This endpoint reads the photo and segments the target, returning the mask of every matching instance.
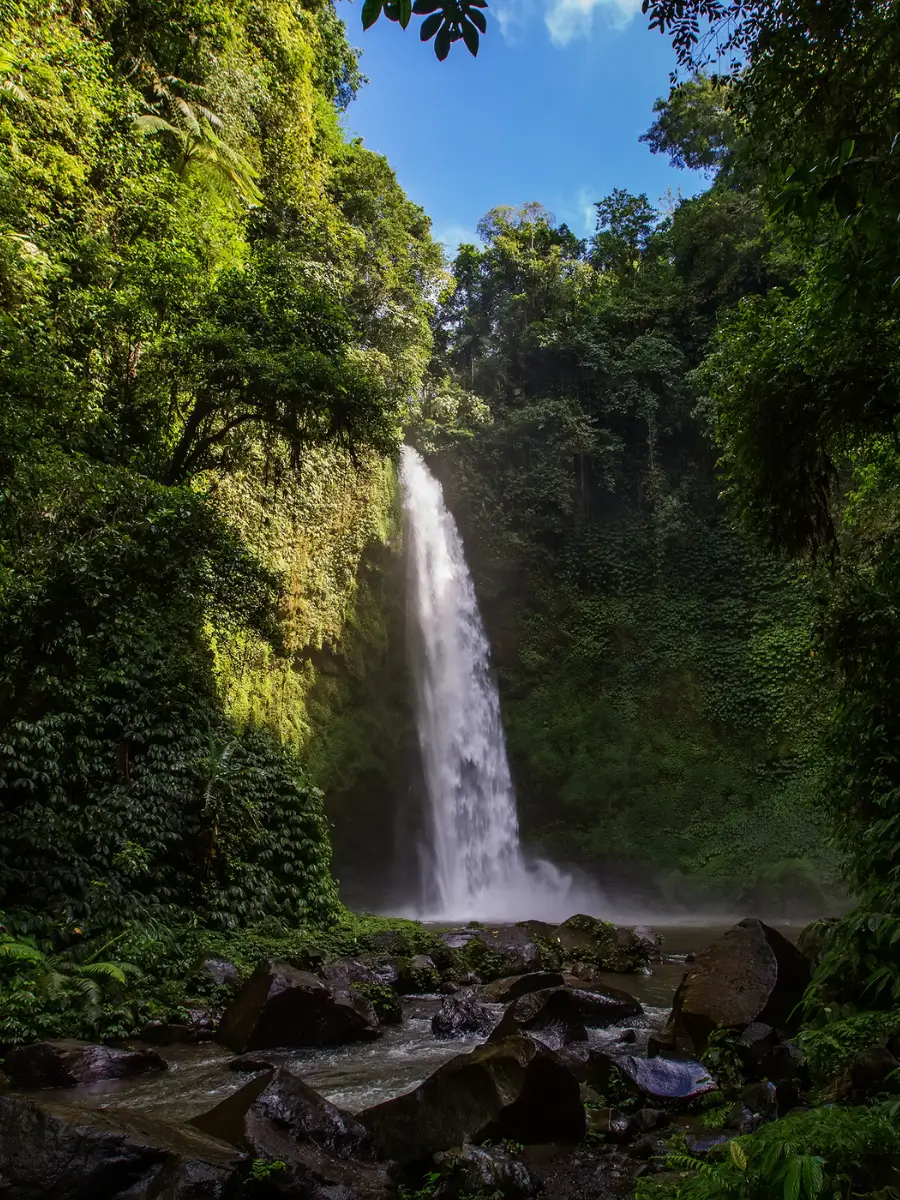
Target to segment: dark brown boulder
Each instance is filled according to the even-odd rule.
[[[574,998],[576,993],[566,988],[555,988],[526,994],[515,1001],[508,1007],[490,1037],[490,1041],[499,1042],[511,1036],[525,1034],[535,1038],[554,1050],[575,1042],[585,1042],[587,1038],[587,1028]]]
[[[508,1007],[490,1038],[496,1040],[518,1033],[525,1033],[538,1038],[555,1049],[587,1038],[587,1028],[605,1027],[617,1021],[641,1015],[642,1007],[630,994],[616,989],[606,989],[603,993],[560,987],[526,994],[515,1001]]]
[[[37,1043],[13,1049],[5,1058],[4,1069],[14,1087],[25,1089],[68,1088],[100,1081],[133,1077],[150,1072],[167,1070],[167,1062],[155,1052],[144,1050],[124,1050],[72,1039]]]
[[[284,1163],[283,1169],[269,1177],[272,1188],[285,1195],[350,1200],[384,1200],[395,1194],[390,1167],[374,1161],[374,1143],[369,1131],[352,1116],[333,1105],[290,1071],[276,1069],[256,1078],[214,1108],[190,1122],[197,1129],[235,1145],[255,1158]]]
[[[247,1158],[236,1149],[188,1127],[177,1127],[141,1114],[118,1110],[74,1111],[61,1104],[7,1094],[0,1097],[0,1194],[13,1200],[134,1200],[149,1196],[174,1200],[221,1200],[234,1195],[240,1180],[250,1170]]]
[[[192,1119],[191,1124],[202,1132],[251,1152],[257,1157],[284,1157],[275,1153],[276,1142],[281,1151],[287,1146],[311,1143],[330,1154],[340,1158],[374,1158],[374,1146],[369,1131],[353,1117],[323,1097],[292,1072],[276,1068],[256,1077],[212,1109]]]
[[[404,1164],[424,1162],[440,1151],[471,1141],[507,1138],[527,1144],[542,1142],[578,1143],[584,1135],[585,1119],[578,1082],[556,1055],[528,1037],[512,1037],[496,1043],[488,1043],[448,1061],[414,1090],[360,1113],[359,1120],[372,1132],[385,1155]]]
[[[555,987],[563,986],[564,981],[562,975],[554,971],[541,971],[518,976],[514,976],[497,979],[483,988],[482,995],[484,1000],[490,1003],[507,1004],[528,993]]]
[[[496,1023],[496,1018],[491,1010],[471,996],[462,995],[449,997],[443,1003],[441,1009],[432,1018],[432,1031],[437,1038],[454,1038],[469,1035],[487,1036]]]
[[[538,1185],[523,1163],[500,1148],[466,1145],[435,1156],[435,1166],[442,1177],[435,1195],[437,1200],[461,1200],[465,1197],[501,1196],[505,1200],[528,1200],[538,1194]]]
[[[754,1022],[781,1028],[790,1026],[810,978],[809,961],[776,930],[756,919],[748,918],[735,925],[696,958],[676,992],[669,1024],[660,1036],[660,1044],[673,1046],[680,1051],[702,1053],[713,1030],[720,1027],[741,1031]]]
[[[370,1001],[355,991],[338,992],[312,973],[299,970],[282,961],[270,960],[260,965],[226,1010],[216,1035],[218,1040],[240,1054],[249,1050],[279,1047],[325,1046],[375,1038],[379,1035],[377,1017]]]

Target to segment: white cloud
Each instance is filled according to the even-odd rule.
[[[615,30],[623,29],[641,9],[641,0],[506,0],[492,8],[503,35],[509,40],[515,40],[529,19],[543,13],[543,21],[553,43],[562,48],[578,38],[591,36],[597,15],[603,16],[607,26]]]

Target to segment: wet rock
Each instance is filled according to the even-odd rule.
[[[462,952],[466,965],[488,981],[515,975],[522,975],[539,970],[542,964],[540,947],[525,927],[511,925],[465,931],[469,936]]]
[[[443,1177],[435,1195],[438,1200],[458,1200],[462,1197],[500,1195],[506,1200],[526,1200],[537,1195],[538,1186],[525,1165],[502,1150],[468,1144],[458,1148],[435,1156],[435,1166]]]
[[[610,923],[582,914],[569,918],[553,931],[552,939],[558,943],[566,956],[580,963],[589,963],[606,971],[619,972],[643,971],[649,959],[649,953],[646,945],[629,929],[618,928]]]
[[[675,995],[669,1024],[660,1037],[680,1049],[700,1053],[705,1049],[710,1033],[718,1027],[742,1030],[756,1021],[779,1029],[788,1025],[809,981],[810,971],[808,960],[778,932],[755,918],[740,921],[700,955],[685,975]]]
[[[187,1013],[192,1042],[200,1042],[212,1039],[223,1015],[224,1009],[220,1008],[198,1007],[187,1008]]]
[[[685,1144],[689,1152],[696,1157],[705,1157],[709,1152],[717,1147],[727,1144],[732,1139],[730,1135],[722,1133],[706,1133],[700,1134],[686,1133],[685,1138]]]
[[[497,1042],[514,1035],[529,1034],[553,1050],[575,1042],[587,1042],[587,1029],[574,998],[576,993],[564,988],[557,988],[527,994],[512,1003],[506,1010],[490,1037],[490,1041]]]
[[[283,1069],[274,1069],[251,1081],[212,1109],[194,1118],[190,1123],[202,1132],[255,1153],[259,1157],[279,1157],[274,1152],[273,1145],[311,1143],[339,1158],[374,1158],[374,1146],[369,1132],[351,1115],[340,1109],[307,1085],[298,1075]]]
[[[241,986],[242,980],[241,972],[235,964],[224,958],[212,955],[208,955],[201,958],[198,964],[198,971],[212,980],[216,985],[228,988],[235,991]]]
[[[26,1089],[67,1088],[107,1080],[135,1077],[150,1072],[168,1070],[167,1063],[155,1051],[139,1050],[122,1050],[72,1039],[42,1042],[14,1049],[6,1056],[4,1069],[14,1087]]]
[[[586,1123],[578,1083],[554,1053],[527,1037],[511,1037],[499,1042],[485,1044],[444,1064],[414,1090],[362,1112],[358,1118],[374,1135],[384,1154],[405,1164],[424,1162],[438,1152],[469,1141],[478,1142],[507,1138],[527,1144],[546,1141],[573,1143],[582,1140]]]
[[[453,977],[442,980],[438,989],[439,995],[451,996],[457,994],[461,988],[459,984]]]
[[[561,973],[550,971],[543,971],[498,979],[486,985],[483,990],[483,998],[490,1003],[508,1004],[522,996],[532,992],[563,986],[564,982]]]
[[[601,1135],[611,1142],[622,1143],[627,1140],[631,1126],[630,1117],[617,1109],[609,1107],[587,1110],[587,1120],[588,1130],[597,1135]]]
[[[663,958],[662,951],[663,941],[662,937],[647,926],[638,925],[634,927],[632,931],[634,937],[646,948],[649,962],[661,962]]]
[[[280,1064],[277,1055],[264,1055],[251,1053],[231,1059],[228,1063],[228,1068],[233,1071],[243,1073],[249,1073],[276,1070]]]
[[[218,1040],[240,1054],[250,1050],[277,1047],[323,1046],[370,1039],[378,1036],[378,1021],[371,1002],[352,991],[336,992],[314,974],[296,969],[283,961],[270,960],[260,965],[226,1010],[216,1036]]]
[[[435,1014],[432,1020],[432,1031],[437,1038],[453,1038],[471,1034],[487,1036],[496,1023],[496,1017],[485,1005],[480,1003],[473,996],[453,996],[444,1001],[439,1012]]]
[[[374,1162],[374,1144],[368,1131],[352,1116],[333,1105],[292,1072],[276,1068],[253,1080],[214,1108],[192,1120],[191,1125],[248,1152],[255,1159],[283,1162],[285,1168],[271,1175],[268,1183],[275,1193],[327,1200],[385,1200],[396,1193],[389,1166]]]
[[[897,1091],[896,1081],[889,1080],[889,1076],[900,1067],[898,1060],[885,1045],[873,1045],[855,1054],[849,1069],[849,1078],[851,1086],[855,1093],[862,1096],[884,1091]]]
[[[555,1052],[562,1062],[573,1075],[579,1083],[586,1083],[591,1073],[591,1061],[592,1049],[588,1041],[577,1041],[558,1047]]]
[[[563,988],[555,988],[526,994],[512,1003],[507,1009],[491,1037],[495,1040],[518,1033],[527,1033],[538,1038],[555,1049],[573,1042],[584,1042],[587,1038],[587,1028],[605,1027],[619,1020],[640,1015],[643,1011],[639,1003],[629,994],[612,989],[599,993]]]
[[[0,1193],[17,1200],[137,1200],[150,1196],[168,1200],[224,1200],[234,1194],[238,1181],[249,1172],[249,1160],[236,1149],[185,1126],[177,1127],[141,1114],[118,1110],[71,1111],[63,1105],[6,1094],[0,1097]]]
[[[647,1099],[661,1104],[670,1103],[679,1104],[690,1101],[717,1089],[717,1085],[701,1063],[688,1060],[661,1058],[646,1059],[626,1054],[613,1060],[612,1064],[631,1087]],[[595,1063],[599,1062],[599,1056],[595,1054]]]
[[[641,1016],[644,1012],[641,1004],[629,993],[619,989],[606,987],[601,991],[576,990],[571,992],[577,1011],[588,1028],[605,1028],[618,1021]]]

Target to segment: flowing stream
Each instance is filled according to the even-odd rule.
[[[459,531],[445,503],[441,486],[416,450],[404,446],[401,459],[401,484],[409,549],[408,602],[410,639],[416,688],[416,719],[428,797],[426,839],[423,848],[423,889],[416,915],[428,920],[503,919],[562,920],[576,911],[597,912],[599,895],[576,888],[572,879],[547,862],[525,860],[520,843],[516,801],[508,763],[497,689],[490,668],[490,653]]]

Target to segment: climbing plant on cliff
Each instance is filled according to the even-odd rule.
[[[337,117],[360,81],[356,61],[330,3],[229,5],[212,2],[183,6],[81,5],[71,10],[30,3],[4,9],[0,111],[0,896],[6,909],[39,911],[62,927],[116,925],[161,914],[176,920],[193,913],[214,924],[324,919],[337,905],[322,800],[273,711],[237,704],[240,648],[268,655],[285,679],[325,624],[296,616],[318,603],[335,636],[352,601],[356,566],[372,528],[361,497],[376,491],[430,349],[429,315],[442,260],[423,214],[405,198],[385,160],[343,137]],[[311,464],[332,474],[328,502],[342,518],[314,542],[304,496]],[[317,572],[328,554],[341,560],[328,595]],[[283,541],[258,532],[275,526]]]

